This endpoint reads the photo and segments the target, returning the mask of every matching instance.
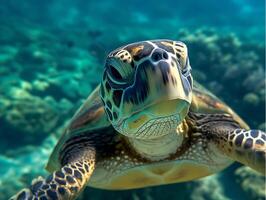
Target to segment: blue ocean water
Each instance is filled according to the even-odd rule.
[[[239,0],[217,1],[213,0],[195,1],[190,0],[184,1],[164,0],[166,1],[139,0],[131,1],[113,0],[107,1],[63,0],[48,0],[44,1],[28,0],[19,2],[15,0],[0,0],[0,163],[0,199],[7,199],[21,189],[29,185],[32,179],[40,175],[47,176],[44,167],[49,155],[66,125],[77,109],[94,88],[98,85],[101,79],[105,58],[110,51],[122,45],[137,41],[164,38],[183,41],[187,44],[194,78],[233,108],[252,128],[265,130],[265,1]],[[203,179],[190,182],[128,191],[107,191],[87,188],[79,199],[103,199],[107,198],[118,199],[208,199],[212,200],[221,199],[264,199],[264,178],[258,175],[253,171],[239,164],[235,164],[220,173]]]

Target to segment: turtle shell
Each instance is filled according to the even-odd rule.
[[[225,103],[200,84],[194,81],[193,86],[193,98],[192,103],[190,109],[191,111],[201,113],[210,113],[208,114],[215,113],[225,113],[230,114],[233,118],[233,119],[239,123],[241,127],[245,129],[249,129],[249,127],[240,116],[237,115],[236,112],[232,109]]]
[[[95,130],[101,128],[107,127],[111,125],[105,113],[104,109],[103,104],[100,98],[99,91],[100,86],[97,86],[95,90],[89,96],[82,105],[77,111],[70,121],[64,132],[61,136],[51,154],[47,164],[46,169],[51,172],[57,170],[61,167],[60,164],[59,159],[60,155],[60,150],[61,148],[68,139],[72,137],[77,136],[85,131],[91,130]]]
[[[60,168],[60,150],[69,139],[73,137],[78,137],[84,133],[85,131],[92,130],[92,132],[105,128],[106,130],[113,129],[109,131],[114,130],[109,121],[105,113],[102,101],[101,101],[99,93],[99,85],[87,99],[73,117],[65,131],[59,140],[52,153],[47,164],[46,169],[51,172]],[[218,98],[209,91],[199,84],[194,82],[193,94],[193,98],[190,110],[194,112],[203,113],[226,113],[231,115],[242,127],[247,129],[249,128],[247,124],[228,106]],[[136,186],[132,186],[133,189]],[[146,169],[149,170],[149,167]],[[101,142],[104,143],[104,141]]]

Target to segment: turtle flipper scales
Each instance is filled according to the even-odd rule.
[[[33,180],[31,186],[22,190],[14,196],[9,199],[12,200],[49,200],[47,199],[56,200],[69,200],[76,199],[79,194],[85,186],[91,176],[94,169],[95,161],[95,153],[92,151],[85,151],[83,154],[79,153],[75,157],[73,156],[69,163],[63,166],[60,170],[56,171],[51,174],[45,179],[41,177]]]
[[[227,140],[230,145],[232,149],[228,154],[229,154],[233,157],[238,161],[248,166],[265,175],[265,171],[266,151],[266,133],[262,131],[258,130],[235,129],[227,133]]]
[[[241,163],[248,166],[257,171],[265,175],[266,149],[266,133],[260,130],[247,130],[242,128],[230,115],[226,114],[203,114],[189,113],[189,120],[193,128],[195,133],[203,134],[208,138],[209,142],[214,143],[220,152],[225,155],[231,159]]]

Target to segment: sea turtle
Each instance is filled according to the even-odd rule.
[[[98,188],[120,190],[180,182],[189,181],[215,173],[229,166],[233,161],[237,161],[250,167],[265,175],[266,134],[259,130],[249,130],[248,126],[233,110],[211,93],[196,82],[193,82],[186,44],[181,42],[169,40],[152,40],[130,44],[117,49],[110,53],[107,57],[101,83],[92,93],[74,116],[53,151],[48,162],[47,169],[51,174],[45,179],[40,177],[34,180],[29,189],[24,189],[11,199],[75,199],[86,185]]]

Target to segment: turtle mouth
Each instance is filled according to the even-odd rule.
[[[150,120],[145,123],[138,129],[134,132],[130,131],[129,132],[126,126],[126,120],[122,121],[121,125],[114,128],[117,130],[117,131],[129,137],[140,139],[154,139],[168,134],[175,131],[177,127],[180,123],[182,121],[178,113],[173,115],[164,117],[160,117],[153,119]]]
[[[126,127],[126,120],[128,119],[125,119],[115,126],[114,127],[116,130],[124,135],[131,137],[142,139],[156,138],[168,134],[169,132],[173,132],[177,129],[176,128],[181,121],[179,114],[175,114],[173,115],[164,117],[160,117],[153,119],[150,120],[142,125],[137,131],[133,132],[129,131]]]
[[[140,110],[134,112],[128,117],[123,119],[117,123],[114,127],[118,132],[129,137],[132,137],[142,139],[150,139],[160,137],[175,131],[177,127],[181,122],[187,114],[189,106],[188,102],[182,99],[175,99],[169,100],[159,101],[146,106]]]
[[[142,125],[134,134],[136,138],[143,138],[143,139],[160,137],[169,133],[170,132],[174,132],[177,126],[180,122],[180,118],[178,114],[175,114],[175,115],[164,117],[153,119]]]

